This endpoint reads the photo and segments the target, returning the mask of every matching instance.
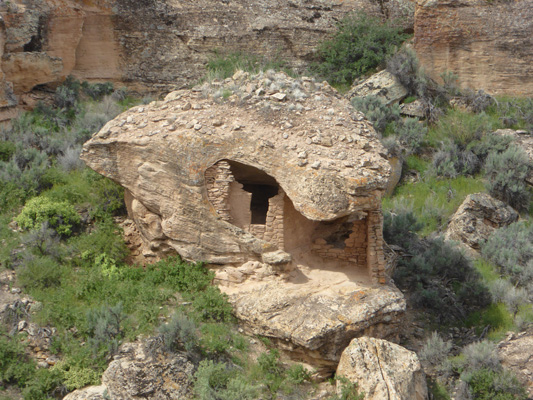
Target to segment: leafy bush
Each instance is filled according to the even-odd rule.
[[[39,196],[28,201],[19,215],[15,220],[21,228],[27,230],[39,228],[43,223],[47,223],[49,227],[55,230],[59,235],[66,236],[70,236],[73,228],[80,224],[81,220],[74,208],[68,202],[55,202],[47,197]]]
[[[424,73],[422,73],[416,53],[410,48],[403,47],[388,59],[386,66],[387,71],[394,75],[398,80],[408,91],[409,95],[413,96],[422,97],[426,95],[428,80]]]
[[[467,112],[458,110],[449,110],[436,124],[430,131],[430,139],[433,144],[437,144],[439,141],[450,140],[462,149],[466,148],[468,144],[476,140],[480,140],[484,134],[492,131],[494,126],[494,121],[490,116],[484,113],[476,114],[471,114]]]
[[[209,321],[228,322],[232,320],[232,308],[228,301],[226,294],[220,292],[219,287],[209,286],[203,291],[195,294],[192,304],[195,313],[201,321]]]
[[[419,357],[422,362],[430,366],[437,371],[441,372],[447,368],[447,360],[450,354],[452,343],[443,340],[435,330],[430,337],[426,341],[422,349],[418,354]]]
[[[198,346],[197,328],[195,323],[185,315],[181,313],[174,313],[168,323],[164,324],[159,327],[159,332],[163,339],[164,346],[167,351],[175,351],[179,348],[179,344],[189,352],[193,351]]]
[[[364,392],[359,394],[357,383],[350,382],[347,378],[340,376],[342,377],[336,377],[336,379],[340,384],[340,395],[337,394],[329,398],[329,400],[364,400],[365,396]]]
[[[0,141],[0,161],[6,162],[9,161],[15,152],[16,148],[16,146],[13,142],[7,141]]]
[[[409,154],[418,152],[424,140],[427,133],[427,126],[421,123],[418,119],[414,118],[405,118],[396,123],[393,128],[401,143],[407,150],[408,155]]]
[[[88,310],[86,314],[87,326],[87,330],[89,337],[89,342],[96,351],[104,347],[110,355],[111,354],[115,353],[119,345],[119,341],[123,336],[121,325],[124,318],[122,303],[119,303],[114,306],[103,306],[99,308]]]
[[[401,28],[389,22],[383,23],[377,18],[359,13],[346,16],[337,24],[337,30],[330,39],[320,44],[317,50],[319,61],[313,68],[316,73],[334,84],[352,84],[354,79],[383,64],[388,56],[394,53],[399,45],[406,39],[407,35],[401,33]]]
[[[0,381],[4,383],[15,384],[22,388],[34,375],[36,367],[34,362],[25,354],[23,346],[14,339],[9,339],[2,335],[0,338]]]
[[[370,95],[365,97],[354,97],[352,100],[352,104],[354,108],[364,113],[366,118],[372,122],[376,130],[381,133],[384,133],[387,125],[400,119],[400,110],[398,104],[393,104],[389,106],[385,105],[378,97]]]
[[[433,155],[432,166],[434,171],[437,176],[450,178],[454,178],[461,175],[472,175],[478,172],[481,166],[479,158],[470,150],[462,150],[459,146],[452,142],[447,142]]]
[[[492,153],[502,153],[507,150],[513,141],[512,136],[508,135],[499,135],[490,133],[485,135],[484,135],[480,141],[471,142],[467,149],[471,151],[479,158],[482,163],[484,163],[488,155]]]
[[[26,288],[48,288],[60,285],[65,273],[65,268],[60,265],[57,261],[48,256],[29,256],[24,260],[22,265],[18,269],[18,273],[17,277],[19,284]]]
[[[472,373],[468,380],[469,387],[474,399],[477,400],[524,400],[528,398],[526,391],[522,385],[518,381],[515,375],[508,371],[497,372],[489,369],[481,369]]]
[[[94,100],[98,100],[107,95],[112,95],[114,88],[113,83],[109,82],[101,83],[96,83],[92,84],[85,81],[81,83],[81,88],[83,93],[88,96]]]
[[[502,153],[491,153],[487,158],[485,165],[485,172],[487,180],[487,189],[491,195],[507,203],[518,210],[527,210],[529,206],[530,196],[525,180],[531,169],[530,161],[524,150],[519,147],[512,145],[507,150]]]
[[[210,360],[202,360],[195,375],[196,382],[194,386],[194,393],[199,400],[252,400],[257,398],[258,394],[258,389],[248,382],[242,377],[237,375],[235,371],[230,369],[229,366],[223,363],[216,363]]]
[[[232,345],[233,337],[232,333],[228,325],[219,323],[208,323],[202,325],[201,331],[202,331],[201,343],[203,348],[207,353],[216,354],[221,354],[229,350]]]
[[[413,293],[410,299],[416,307],[424,309],[431,310],[433,317],[442,322],[464,319],[468,311],[488,305],[490,301],[490,296],[487,289],[481,284],[480,277],[469,260],[463,253],[441,238],[429,239],[411,244],[409,249],[413,257],[400,259],[393,276],[400,288],[409,290]],[[475,293],[475,297],[470,294]]]
[[[422,224],[419,223],[412,210],[400,210],[395,213],[387,212],[384,213],[383,233],[384,238],[387,243],[397,245],[406,249],[407,249],[418,240],[415,232],[422,228]]]

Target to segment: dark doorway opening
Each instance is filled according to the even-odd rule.
[[[244,184],[242,189],[252,194],[250,205],[251,217],[251,224],[266,224],[266,219],[269,207],[269,199],[277,195],[278,193],[278,188],[274,186],[258,184]]]

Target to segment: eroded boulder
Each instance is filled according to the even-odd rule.
[[[472,249],[479,250],[482,243],[497,229],[508,225],[518,220],[519,214],[512,208],[503,202],[492,197],[484,192],[468,195],[451,219],[445,234],[446,239],[453,240],[463,243]]]
[[[528,330],[528,331],[517,334],[512,333],[504,340],[498,344],[498,352],[503,366],[513,371],[519,380],[526,388],[531,399],[533,396],[533,330]]]
[[[397,103],[406,96],[408,93],[407,89],[398,81],[396,77],[387,71],[383,70],[373,75],[361,82],[357,84],[348,92],[347,97],[350,99],[356,97],[377,96],[383,103],[388,105],[393,103]]]
[[[352,382],[357,383],[359,392],[364,392],[366,400],[424,400],[428,398],[427,386],[423,370],[416,354],[396,344],[375,338],[364,337],[354,339],[342,354],[337,370],[337,376],[342,376]],[[339,395],[342,383],[338,381],[337,390]]]

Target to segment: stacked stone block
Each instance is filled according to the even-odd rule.
[[[368,212],[368,237],[367,258],[369,271],[374,282],[383,284],[386,283],[385,266],[385,261],[383,249],[383,216],[381,210],[376,210]]]
[[[285,193],[280,189],[277,195],[269,199],[269,207],[266,220],[266,228],[264,238],[264,240],[277,245],[280,250],[284,250],[284,201]]]
[[[217,213],[221,218],[222,220],[232,223],[232,218],[230,212],[229,198],[230,188],[230,183],[236,180],[235,179],[231,171],[230,165],[225,161],[220,161],[206,170],[205,175],[208,198]]]

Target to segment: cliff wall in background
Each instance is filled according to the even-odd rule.
[[[533,0],[527,0],[418,0],[415,15],[415,48],[422,64],[433,77],[438,77],[443,71],[451,71],[458,75],[460,84],[474,89],[483,89],[492,94],[504,94],[526,96],[533,96]]]
[[[414,10],[411,0],[392,0],[381,2],[373,0],[201,0],[197,1],[155,0],[16,0],[9,3],[0,3],[0,50],[2,58],[0,81],[4,89],[0,99],[0,108],[16,105],[18,96],[24,102],[32,103],[25,94],[40,85],[55,86],[71,73],[79,79],[117,82],[140,91],[166,91],[191,85],[205,73],[205,63],[215,50],[230,52],[235,51],[282,59],[294,67],[302,67],[311,59],[316,46],[326,35],[334,30],[336,22],[349,12],[361,10],[385,18],[403,18],[407,28],[412,30]]]

